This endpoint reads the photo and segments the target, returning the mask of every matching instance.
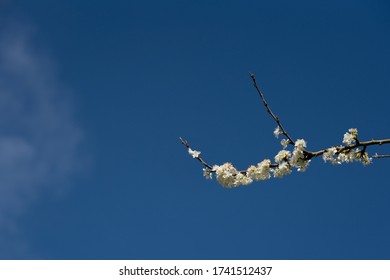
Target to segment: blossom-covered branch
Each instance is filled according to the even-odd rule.
[[[225,163],[222,165],[211,165],[205,162],[200,156],[200,152],[191,148],[188,142],[180,137],[180,141],[187,149],[189,154],[203,164],[203,174],[207,179],[211,179],[214,172],[219,183],[226,188],[236,187],[242,185],[247,185],[255,181],[270,179],[272,177],[280,178],[291,173],[293,168],[300,172],[304,172],[308,167],[312,158],[321,156],[325,162],[329,161],[333,164],[338,164],[354,162],[360,162],[364,165],[370,164],[373,158],[388,158],[390,155],[380,155],[376,154],[370,157],[367,151],[368,146],[390,144],[390,139],[375,140],[365,141],[361,142],[358,138],[358,130],[355,128],[351,128],[345,133],[342,141],[343,145],[334,146],[313,152],[306,149],[307,144],[304,139],[298,139],[294,141],[283,127],[278,117],[273,113],[265,99],[256,82],[254,75],[251,72],[250,76],[257,91],[267,111],[277,124],[274,134],[277,139],[281,134],[285,137],[280,142],[283,148],[275,155],[273,163],[270,159],[265,159],[256,165],[252,165],[245,170],[238,171],[231,163]],[[290,145],[293,146],[292,152],[286,148]]]
[[[365,151],[368,146],[377,145],[390,144],[390,139],[374,140],[373,140],[362,142],[354,140],[348,140],[352,134],[349,132],[345,134],[343,142],[348,144],[350,145],[344,146],[335,146],[329,149],[320,150],[315,152],[312,152],[306,151],[308,158],[316,157],[324,154],[329,153],[329,150],[335,151],[335,154],[337,154],[349,152],[357,148],[363,148],[362,151],[365,152]],[[374,158],[385,158],[390,157],[390,155],[380,155],[376,154],[371,157]],[[351,129],[348,131],[354,131],[356,130],[356,138],[357,136],[357,131],[356,129]]]

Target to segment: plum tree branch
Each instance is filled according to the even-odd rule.
[[[273,119],[277,123],[277,127],[274,132],[275,136],[282,134],[287,139],[282,139],[281,144],[284,147],[274,156],[274,162],[266,158],[255,166],[253,164],[245,170],[237,170],[232,164],[227,162],[220,166],[207,163],[200,155],[200,152],[192,149],[187,141],[180,137],[180,141],[187,149],[189,154],[200,162],[204,166],[203,171],[206,178],[211,179],[213,174],[215,174],[219,183],[226,188],[236,187],[240,185],[246,185],[252,183],[253,181],[266,180],[270,178],[271,174],[275,177],[280,178],[291,173],[292,168],[296,168],[300,172],[305,172],[312,159],[321,156],[325,162],[329,161],[334,164],[348,163],[353,162],[360,162],[364,165],[370,164],[373,159],[386,158],[390,158],[390,155],[380,155],[376,154],[369,158],[367,147],[378,145],[390,144],[390,139],[385,139],[365,141],[358,140],[358,130],[355,128],[351,128],[344,134],[343,145],[333,146],[316,151],[310,151],[306,149],[306,141],[303,139],[294,140],[286,131],[278,117],[274,114],[257,84],[254,74],[250,73],[253,84],[263,103],[267,112]],[[286,149],[288,145],[293,146],[293,152]]]

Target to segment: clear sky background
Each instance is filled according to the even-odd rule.
[[[335,166],[318,158],[312,161],[306,173],[294,173],[282,179],[273,179],[234,189],[224,189],[214,180],[204,180],[200,163],[191,158],[178,139],[184,137],[211,164],[231,162],[240,169],[274,156],[282,147],[272,133],[276,125],[266,112],[247,73],[253,72],[270,105],[292,137],[306,139],[310,151],[341,144],[344,133],[351,127],[359,129],[360,140],[389,138],[390,66],[390,6],[387,1],[81,1],[72,0],[4,1],[0,2],[0,259],[35,259],[390,259],[390,186],[388,178],[390,159],[379,159],[367,168],[358,163]],[[390,153],[390,146],[368,148],[369,153]]]

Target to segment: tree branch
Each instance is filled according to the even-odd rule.
[[[247,185],[254,181],[265,180],[269,179],[273,174],[273,177],[280,178],[291,173],[293,168],[300,172],[304,172],[307,168],[312,158],[322,156],[325,162],[329,161],[336,164],[355,162],[360,162],[365,165],[371,164],[373,158],[390,158],[390,155],[381,155],[375,154],[370,158],[367,151],[368,146],[390,144],[390,139],[373,140],[360,142],[358,138],[358,130],[355,128],[351,128],[345,133],[342,143],[345,145],[334,146],[313,152],[306,150],[306,141],[302,139],[293,140],[284,128],[279,119],[272,111],[257,84],[254,74],[250,73],[253,84],[261,99],[268,113],[278,125],[274,132],[275,136],[282,134],[287,138],[281,141],[283,148],[275,155],[273,164],[270,159],[265,159],[256,165],[252,165],[246,170],[237,170],[232,164],[227,162],[222,165],[211,165],[204,161],[199,151],[192,150],[188,142],[180,137],[180,141],[187,149],[190,155],[195,158],[205,167],[203,170],[205,178],[211,179],[212,173],[216,173],[217,180],[223,186],[229,188],[241,185]],[[294,146],[293,151],[286,150],[288,144]]]
[[[389,154],[385,155],[380,155],[376,154],[371,157],[373,158],[390,158],[390,155]]]
[[[354,150],[352,149],[363,147],[364,151],[368,146],[377,145],[390,144],[390,139],[383,139],[381,140],[374,140],[362,142],[357,141],[357,143],[353,145],[347,146],[338,146],[334,147],[338,150],[338,153],[343,152],[349,150]],[[306,151],[308,160],[309,159],[319,156],[323,154],[327,151],[327,149],[323,149],[315,152]],[[379,155],[375,155],[377,156],[373,156],[373,158],[380,158],[389,157],[390,155],[385,155],[381,156]]]

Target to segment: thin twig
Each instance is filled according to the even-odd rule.
[[[209,171],[210,172],[214,173],[215,171],[212,166],[204,161],[202,157],[199,156],[195,158],[202,163]],[[191,148],[187,140],[186,140],[181,137],[179,137],[179,138],[181,142],[187,149],[187,150]],[[276,163],[271,163],[270,166],[272,168],[278,167],[280,165]],[[247,170],[241,170],[236,172],[240,173],[245,174],[247,173]]]
[[[197,156],[196,159],[202,163],[205,167],[211,170],[212,170],[212,166],[207,163],[199,156]],[[186,146],[187,149],[191,149],[190,145],[189,145],[188,141],[184,140],[183,138],[179,137],[180,140],[183,145]]]
[[[253,84],[259,95],[262,100],[263,103],[267,110],[267,111],[275,121],[282,132],[283,135],[288,139],[290,144],[295,145],[295,143],[293,140],[286,131],[282,125],[279,119],[272,111],[266,101],[263,94],[259,88],[256,81],[255,77],[253,73],[250,73],[250,76],[253,82]]]
[[[380,155],[376,154],[371,157],[373,158],[390,158],[390,155],[389,154],[385,155]]]

